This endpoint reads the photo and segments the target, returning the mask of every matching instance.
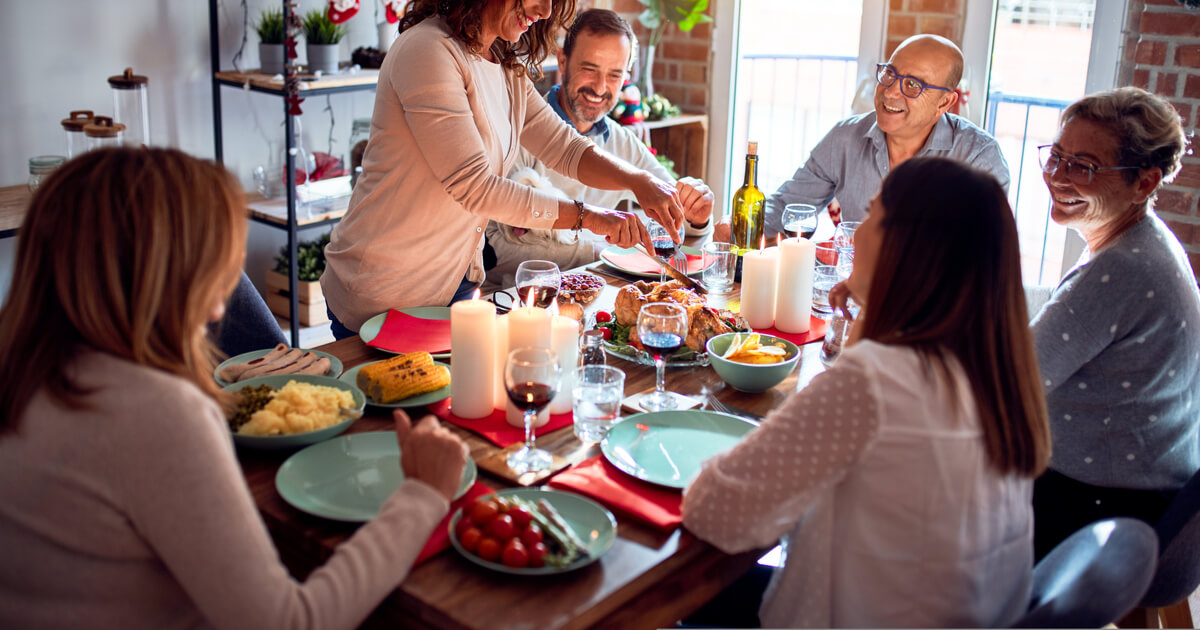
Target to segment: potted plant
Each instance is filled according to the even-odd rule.
[[[319,281],[325,267],[324,247],[329,243],[330,237],[328,233],[313,241],[303,241],[297,244],[297,282],[298,318],[301,324],[307,326],[323,323],[327,320],[325,303]],[[267,271],[266,284],[268,289],[266,301],[273,312],[286,317],[289,311],[288,290],[288,257],[287,246],[282,246],[279,255],[275,257],[275,269]]]
[[[315,9],[307,12],[304,17],[302,26],[306,42],[306,48],[309,72],[335,73],[338,69],[338,44],[348,31],[346,26],[332,22],[324,9]]]
[[[264,10],[255,28],[260,38],[259,49],[261,72],[265,74],[272,75],[283,73],[285,60],[285,50],[284,43],[286,36],[286,29],[281,8]]]
[[[708,5],[708,0],[638,0],[646,9],[637,17],[640,23],[651,31],[644,52],[644,60],[642,64],[640,85],[644,97],[648,98],[654,95],[652,72],[656,49],[669,23],[675,23],[681,31],[688,32],[697,24],[713,21],[710,17],[704,13]]]

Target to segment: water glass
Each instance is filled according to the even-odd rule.
[[[815,261],[817,265],[836,265],[838,260],[838,247],[831,241],[827,241],[815,244]]]
[[[854,241],[854,235],[861,222],[855,221],[841,221],[835,230],[834,239],[835,246],[840,247],[853,247]]]
[[[732,243],[710,242],[703,245],[703,267],[702,278],[705,286],[711,293],[723,293],[729,291],[733,286],[737,260]]]
[[[838,255],[836,267],[840,281],[846,281],[850,276],[853,269],[854,255],[854,251],[853,247],[843,247],[838,249]]]
[[[816,264],[814,268],[813,287],[813,297],[812,310],[814,314],[823,319],[828,320],[833,313],[829,302],[829,292],[840,282],[837,265]]]
[[[599,442],[619,418],[619,411],[624,392],[625,374],[618,368],[605,365],[585,365],[574,370],[575,382],[573,392],[574,432],[578,439],[586,445]]]

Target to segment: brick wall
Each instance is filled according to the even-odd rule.
[[[690,32],[681,32],[673,24],[669,25],[657,49],[653,74],[654,90],[688,112],[708,113],[712,54],[712,23],[697,24]],[[632,25],[643,46],[648,39],[649,33],[636,19],[645,7],[637,0],[611,0],[611,9],[619,14]],[[716,0],[709,0],[708,16],[716,16]]]
[[[889,8],[887,30],[886,54],[890,56],[891,52],[906,38],[919,33],[929,33],[943,36],[961,45],[965,21],[966,0],[889,0]]]
[[[1185,156],[1183,168],[1174,181],[1160,191],[1155,208],[1162,219],[1170,226],[1187,250],[1194,270],[1200,275],[1200,153],[1200,143],[1194,137],[1200,122],[1200,9],[1188,8],[1172,0],[1134,0],[1130,5],[1126,34],[1125,53],[1120,72],[1120,84],[1138,86],[1167,98],[1179,112],[1191,140],[1191,152]]]

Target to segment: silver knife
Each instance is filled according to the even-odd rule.
[[[678,270],[673,267],[663,258],[649,252],[645,248],[641,243],[636,243],[634,248],[649,257],[661,266],[665,271],[668,276],[683,283],[686,287],[702,295],[707,294],[707,290],[700,284],[685,273]]]

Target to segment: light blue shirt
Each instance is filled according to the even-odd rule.
[[[1088,260],[1070,270],[1031,324],[1045,388],[1053,439],[1052,468],[1073,479],[1097,486],[1142,489],[1179,489],[1200,466],[1200,291],[1182,246],[1165,224],[1152,212]]]
[[[807,203],[823,209],[835,196],[842,207],[842,220],[859,222],[866,216],[870,199],[877,193],[884,178],[890,171],[888,152],[885,135],[876,124],[876,115],[873,111],[843,120],[834,126],[812,151],[807,162],[765,202],[765,223],[768,240],[782,231],[782,211],[788,203]],[[965,119],[951,114],[944,114],[935,124],[924,146],[916,155],[952,158],[995,176],[1007,192],[1010,181],[1009,169],[996,140],[986,132]]]

